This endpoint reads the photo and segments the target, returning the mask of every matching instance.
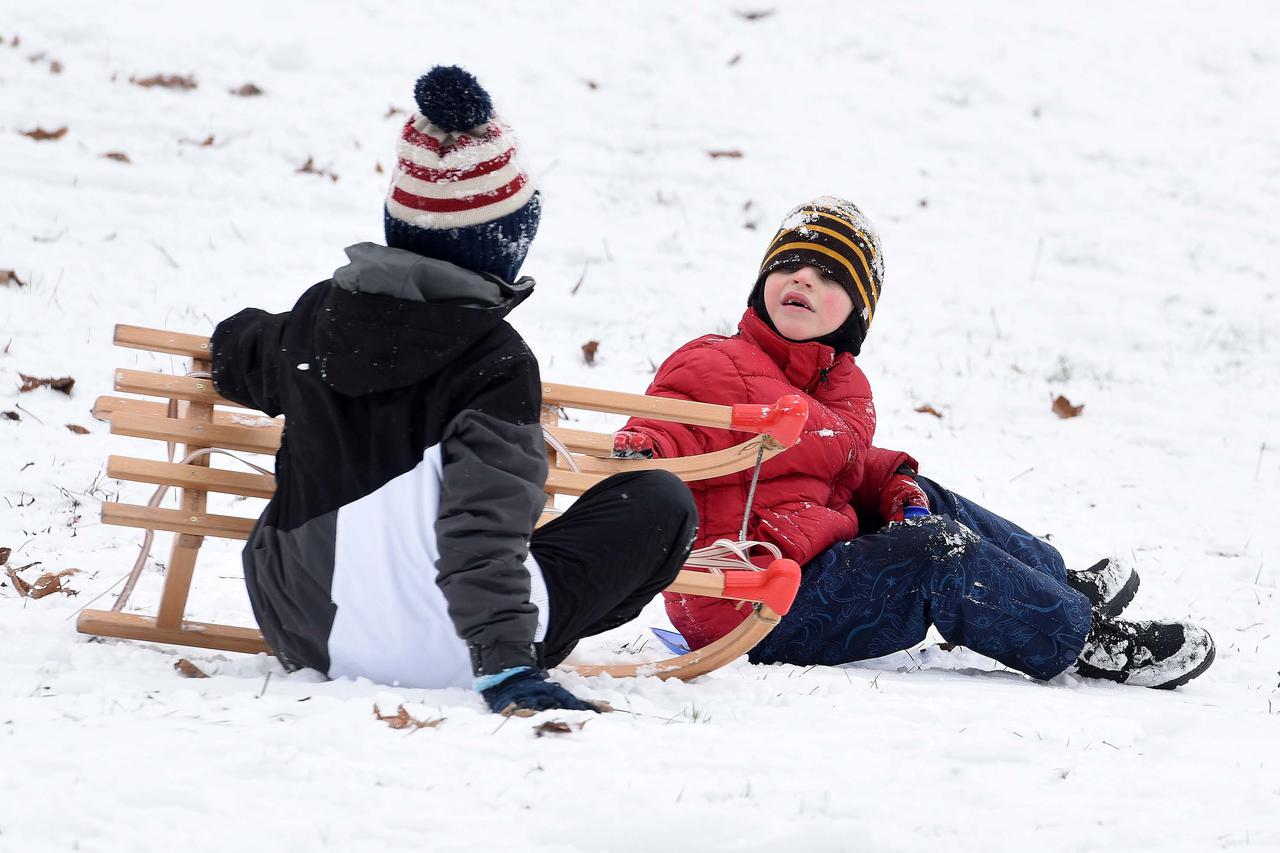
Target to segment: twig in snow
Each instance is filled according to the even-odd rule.
[[[268,671],[265,676],[263,684],[259,692],[255,697],[255,699],[260,698],[264,695],[268,687],[271,678],[272,672]]]
[[[165,248],[155,241],[151,241],[152,245],[161,253],[172,267],[176,270],[182,269],[176,261]]]
[[[43,425],[44,424],[43,420],[38,417],[28,410],[27,410],[19,404],[15,403],[15,408],[27,414],[34,419],[39,423]]]

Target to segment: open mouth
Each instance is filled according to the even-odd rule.
[[[801,308],[811,312],[815,310],[808,298],[799,292],[792,291],[784,294],[781,305]]]

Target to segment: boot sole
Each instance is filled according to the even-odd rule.
[[[1120,615],[1134,599],[1140,584],[1140,578],[1136,571],[1131,573],[1129,578],[1117,594],[1098,608],[1096,612],[1106,618],[1113,618]]]
[[[1211,646],[1205,660],[1193,670],[1169,682],[1155,686],[1149,689],[1155,689],[1170,690],[1184,685],[1205,672],[1214,662],[1216,655],[1216,646]]]

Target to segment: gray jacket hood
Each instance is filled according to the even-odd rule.
[[[406,386],[429,378],[494,329],[518,304],[531,295],[535,282],[524,276],[512,285],[491,274],[470,271],[447,262],[371,243],[360,243],[345,249],[350,262],[335,271],[316,318],[315,349],[324,381],[337,391],[352,396]]]

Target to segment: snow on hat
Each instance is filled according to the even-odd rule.
[[[513,131],[494,113],[490,96],[473,76],[458,66],[437,66],[417,80],[413,94],[419,109],[405,122],[397,148],[397,158],[383,212],[387,245],[450,262],[471,270],[493,273],[509,282],[516,278],[540,222],[540,198],[529,175],[518,164]]]
[[[879,235],[869,219],[852,202],[832,196],[821,196],[792,210],[785,218],[767,250],[749,301],[761,313],[764,307],[762,293],[764,280],[770,272],[786,267],[813,266],[842,285],[851,298],[854,307],[848,322],[822,340],[840,349],[857,353],[873,318],[881,291],[884,272]]]

